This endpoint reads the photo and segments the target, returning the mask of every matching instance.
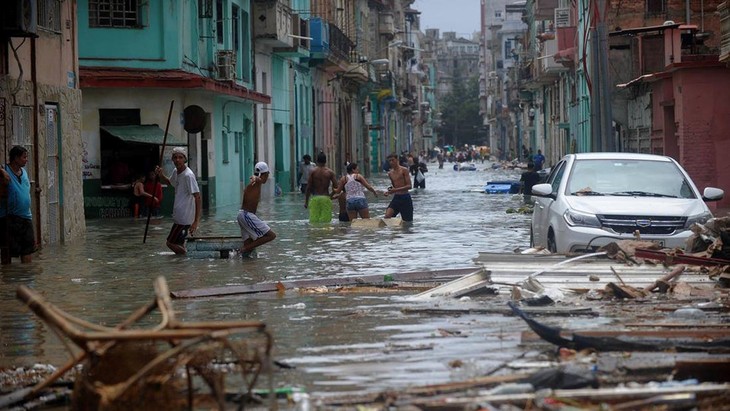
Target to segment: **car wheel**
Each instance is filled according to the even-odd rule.
[[[550,230],[548,236],[547,246],[548,250],[552,253],[557,253],[557,246],[554,233],[552,230]]]

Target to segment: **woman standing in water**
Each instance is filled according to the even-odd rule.
[[[354,221],[359,216],[364,219],[370,218],[369,213],[369,209],[367,200],[365,196],[365,188],[371,192],[377,197],[376,191],[359,172],[357,163],[351,163],[347,165],[347,174],[340,179],[337,191],[337,195],[342,195],[344,190],[347,194],[347,211],[350,221]]]

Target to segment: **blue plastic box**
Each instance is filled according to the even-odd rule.
[[[484,188],[484,191],[488,194],[514,194],[519,193],[520,189],[520,182],[516,181],[499,181],[495,182],[488,182]]]

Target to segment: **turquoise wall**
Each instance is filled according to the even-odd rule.
[[[286,192],[297,189],[291,185],[293,153],[294,147],[290,142],[291,110],[295,107],[290,97],[294,94],[291,89],[289,61],[285,58],[276,55],[272,57],[272,102],[271,106],[275,148],[275,182]]]
[[[218,43],[215,34],[216,18],[199,18],[198,13],[198,0],[160,0],[143,2],[142,13],[143,26],[139,28],[106,28],[89,26],[88,0],[79,0],[78,7],[79,64],[83,66],[118,67],[150,69],[183,69],[189,72],[206,76],[213,76],[209,69],[214,63],[217,50],[231,50],[235,48],[232,36],[235,20],[233,14],[234,4],[238,9],[239,13],[237,21],[238,44],[236,68],[238,83],[251,88],[253,58],[250,34],[251,20],[251,6],[249,0],[224,0],[224,22],[226,35],[222,44]]]
[[[181,16],[183,9],[178,0],[163,0],[146,2],[142,10],[143,27],[137,28],[98,28],[89,26],[88,0],[79,0],[78,9],[79,64],[87,66],[124,67],[159,69],[168,69],[179,68],[182,60],[180,38],[184,25]],[[190,4],[191,0],[186,0],[183,4]]]
[[[232,205],[240,205],[241,199],[241,182],[247,182],[249,177],[253,172],[253,152],[248,141],[251,137],[251,120],[253,116],[253,104],[246,102],[241,102],[220,98],[215,101],[215,111],[211,117],[213,122],[212,126],[215,151],[215,187],[211,188],[211,192],[215,199],[216,207],[224,207]]]
[[[296,115],[295,118],[296,148],[295,158],[300,162],[304,154],[308,154],[315,160],[313,133],[312,79],[310,70],[304,66],[295,66],[294,78],[295,96],[294,107]]]

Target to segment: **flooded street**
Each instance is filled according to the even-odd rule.
[[[521,205],[521,195],[487,195],[480,191],[491,180],[519,180],[518,171],[484,170],[490,163],[478,164],[479,171],[456,172],[448,162],[443,170],[430,163],[426,189],[412,191],[415,213],[413,226],[372,229],[354,228],[336,221],[325,227],[310,226],[302,194],[292,193],[261,203],[258,213],[277,234],[276,240],[259,248],[254,259],[195,259],[171,255],[164,244],[172,219],[154,220],[146,244],[142,243],[146,219],[88,220],[86,239],[75,244],[43,248],[30,265],[2,267],[0,289],[0,367],[27,366],[36,363],[62,364],[69,355],[52,332],[14,297],[16,288],[22,284],[33,288],[66,312],[95,323],[114,325],[153,297],[152,280],[164,274],[172,291],[293,279],[379,274],[470,267],[480,251],[510,251],[529,246],[529,216],[504,212]],[[372,294],[337,293],[301,294],[291,292],[283,296],[267,293],[216,298],[174,300],[180,320],[263,320],[274,336],[274,358],[296,368],[276,371],[276,386],[300,386],[312,393],[352,393],[451,381],[481,375],[497,367],[503,360],[512,358],[524,324],[513,317],[466,314],[459,317],[406,313],[401,308],[415,304],[391,292]],[[203,236],[239,235],[235,207],[204,214],[199,234]],[[371,217],[382,217],[390,198],[369,198]],[[382,173],[369,179],[378,192],[388,186],[387,177]],[[455,359],[464,363],[461,367],[449,366]],[[453,302],[466,305],[476,302]]]

